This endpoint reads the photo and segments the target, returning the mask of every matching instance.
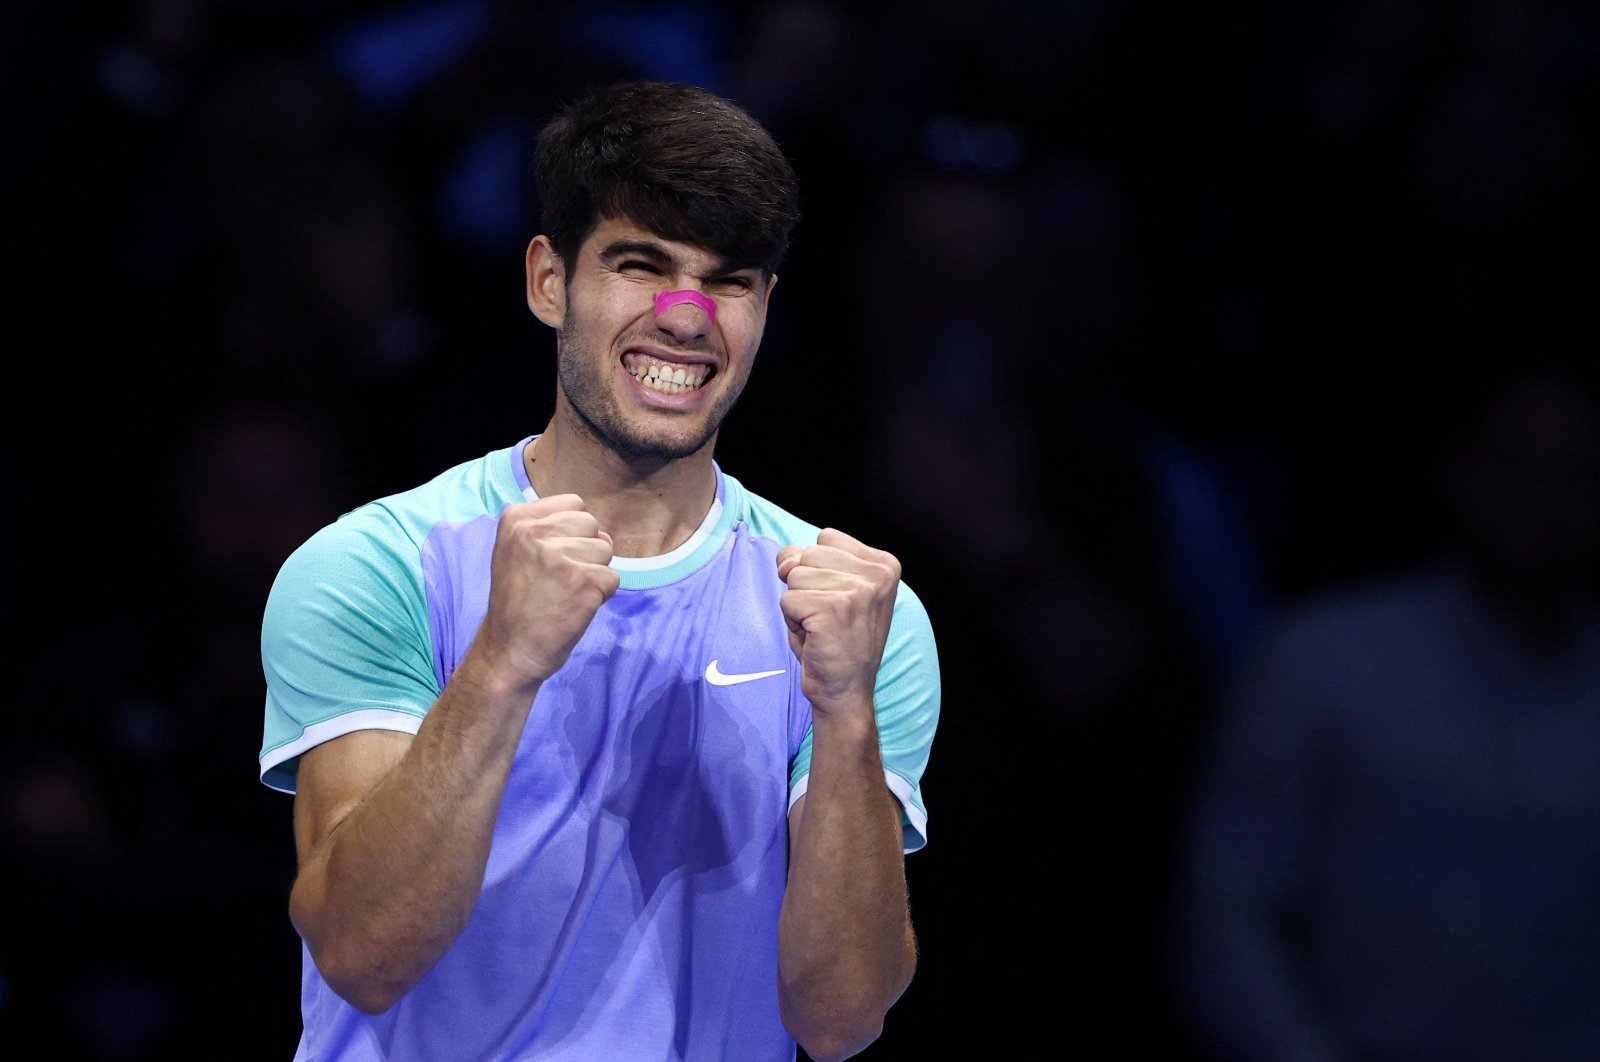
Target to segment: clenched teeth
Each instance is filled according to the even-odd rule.
[[[704,381],[707,371],[705,366],[672,366],[654,362],[645,362],[629,367],[629,372],[644,384],[662,392],[674,394],[696,390]]]

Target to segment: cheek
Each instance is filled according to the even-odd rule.
[[[758,307],[736,307],[720,313],[718,319],[730,356],[739,361],[746,362],[753,360],[764,335],[765,315]]]
[[[760,335],[745,335],[736,340],[731,337],[727,340],[729,344],[725,351],[727,359],[727,374],[732,378],[742,383],[750,374],[758,354]]]
[[[618,287],[610,287],[576,298],[571,297],[570,288],[567,311],[570,319],[574,314],[580,319],[584,330],[590,333],[615,333],[650,326],[653,322],[650,294],[625,285]]]

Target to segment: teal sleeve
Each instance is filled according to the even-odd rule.
[[[920,598],[903,581],[898,588],[891,625],[875,687],[875,705],[881,756],[889,786],[902,804],[903,850],[908,853],[924,847],[927,841],[927,811],[920,781],[927,765],[940,711],[941,687],[938,655],[930,618]],[[812,750],[812,734],[808,732],[791,768],[791,789],[796,787],[809,775]]]
[[[358,729],[391,729],[414,733],[438,694],[418,546],[377,508],[369,507],[319,531],[286,560],[273,585],[264,611],[261,650],[267,689],[260,769],[263,783],[292,793],[298,754],[323,741]]]

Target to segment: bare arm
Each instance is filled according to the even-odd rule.
[[[476,904],[511,760],[539,685],[562,665],[599,607],[616,589],[618,576],[608,568],[612,545],[576,497],[568,495],[507,507],[497,532],[488,613],[467,654],[415,737],[371,730],[347,735],[303,753],[297,777],[294,826],[300,868],[291,895],[291,917],[329,986],[365,1013],[379,1013],[391,1007],[451,946]]]
[[[382,731],[358,731],[305,752],[297,776],[294,825],[300,869],[291,894],[290,916],[330,986],[361,1010],[376,1014],[392,1006],[450,946],[470,916],[482,882],[494,822],[517,737],[532,699],[492,697],[473,689],[458,675],[430,712],[418,736]]]
[[[790,586],[781,600],[802,669],[802,687],[813,706],[813,755],[808,789],[790,814],[790,872],[780,917],[779,1004],[786,1026],[816,1062],[848,1058],[864,1049],[880,1035],[884,1016],[909,984],[916,963],[916,946],[908,910],[899,804],[885,786],[872,697],[900,574],[897,560],[837,531],[824,530],[817,545],[804,551],[791,547],[780,553],[779,570]]]

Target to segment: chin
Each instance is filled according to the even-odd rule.
[[[622,430],[605,433],[604,438],[611,448],[622,457],[629,460],[670,461],[691,457],[705,448],[713,439],[715,432],[702,429],[697,431],[652,431],[641,426],[630,426]]]

